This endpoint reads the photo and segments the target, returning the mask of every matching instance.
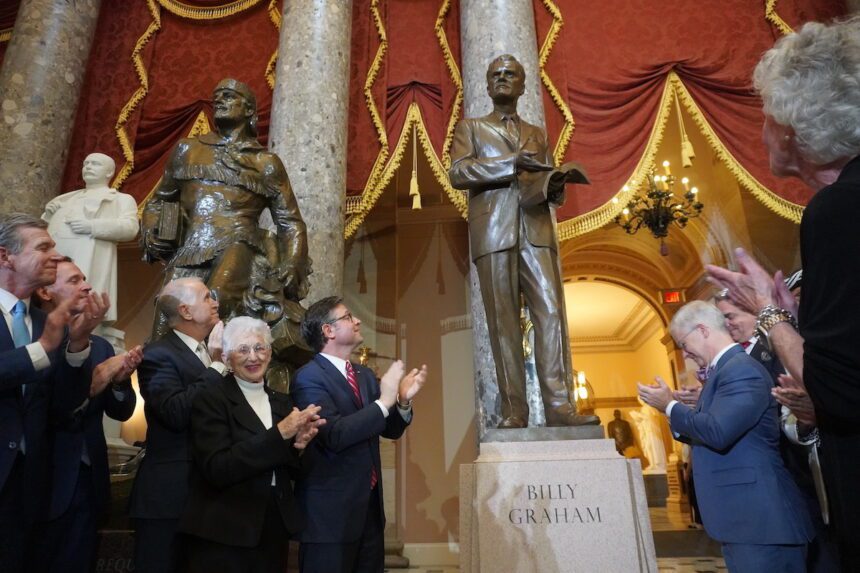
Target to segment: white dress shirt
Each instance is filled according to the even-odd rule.
[[[226,370],[226,366],[221,361],[212,361],[208,353],[205,349],[205,344],[201,341],[197,340],[191,336],[174,329],[173,331],[180,339],[201,361],[205,366],[210,367],[219,372],[222,376]],[[201,343],[203,346],[204,352],[199,351]]]
[[[346,361],[341,358],[328,354],[320,352],[321,355],[334,365],[343,376],[346,382]],[[404,421],[409,422],[412,415],[412,410],[411,406],[402,409],[398,403],[397,408]],[[381,410],[386,419],[389,415],[389,410],[379,398],[375,402]]]

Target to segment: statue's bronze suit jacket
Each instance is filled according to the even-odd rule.
[[[516,160],[518,149],[522,146],[537,153],[536,160],[552,165],[552,160],[547,151],[546,135],[542,129],[519,119],[519,140],[515,141],[506,130],[500,115],[493,111],[488,116],[462,120],[456,130],[452,146],[452,167],[449,171],[452,187],[469,190],[469,221],[471,254],[473,261],[489,253],[513,248],[518,242],[521,216],[524,220],[525,240],[536,246],[550,248],[557,252],[555,225],[548,201],[529,207],[520,207],[520,196],[527,186],[542,185],[548,172],[516,174]]]

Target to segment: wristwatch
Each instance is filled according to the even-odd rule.
[[[798,328],[796,319],[788,310],[771,305],[767,305],[759,312],[756,324],[757,329],[766,339],[769,335],[769,331],[777,324],[781,322],[788,322],[794,329]]]

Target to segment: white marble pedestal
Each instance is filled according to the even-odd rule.
[[[460,465],[460,568],[462,573],[497,573],[501,571],[523,573],[595,572],[657,572],[656,558],[641,469],[638,460],[628,460],[617,455],[613,441],[606,439],[482,443],[476,463]]]

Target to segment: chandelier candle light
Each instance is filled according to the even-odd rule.
[[[664,175],[657,175],[653,170],[648,178],[649,190],[645,196],[638,194],[633,197],[614,221],[629,234],[634,234],[644,226],[648,228],[653,236],[661,241],[660,251],[663,256],[668,255],[668,248],[664,241],[668,234],[670,224],[674,223],[680,228],[684,228],[690,219],[699,216],[704,206],[698,199],[698,189],[690,186],[689,178],[684,177],[680,181],[684,188],[683,200],[677,199],[674,194],[676,179],[671,173],[669,161],[663,161]]]

